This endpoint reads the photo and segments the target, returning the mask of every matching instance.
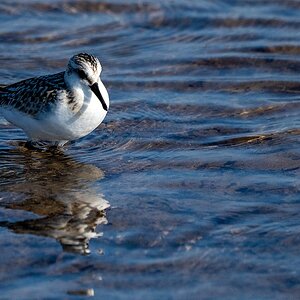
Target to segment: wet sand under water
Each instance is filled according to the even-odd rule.
[[[1,84],[63,70],[70,56],[81,51],[91,52],[99,57],[103,66],[102,78],[110,94],[111,108],[103,124],[87,137],[69,144],[60,152],[27,150],[22,145],[26,138],[21,131],[0,118],[0,244],[2,251],[0,262],[1,299],[79,299],[88,297],[115,299],[297,299],[300,292],[300,234],[299,170],[300,104],[300,4],[296,1],[169,1],[159,4],[153,1],[113,1],[109,2],[87,1],[4,1],[0,3],[0,38]]]

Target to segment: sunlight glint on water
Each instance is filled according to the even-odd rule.
[[[21,146],[25,139],[24,134],[0,118],[0,216],[1,250],[0,264],[1,296],[11,299],[53,298],[57,299],[93,296],[111,299],[199,299],[199,295],[204,299],[296,299],[300,292],[299,267],[299,175],[300,15],[300,4],[296,1],[166,1],[161,4],[156,1],[3,1],[0,5],[0,38],[1,84],[10,83],[30,77],[58,72],[64,69],[69,57],[84,50],[98,56],[103,66],[102,80],[108,88],[111,100],[110,112],[102,125],[90,135],[69,145],[60,153],[30,151]]]

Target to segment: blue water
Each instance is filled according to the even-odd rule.
[[[21,146],[25,139],[23,132],[0,118],[0,299],[83,299],[87,297],[117,299],[298,299],[300,294],[300,187],[299,180],[300,154],[299,147],[300,125],[300,2],[288,0],[258,1],[191,1],[164,1],[162,5],[156,1],[14,1],[2,0],[0,6],[0,83],[6,84],[34,76],[58,72],[64,69],[69,58],[78,52],[87,51],[98,56],[103,66],[102,79],[108,89],[111,100],[110,112],[102,125],[88,136],[68,145],[59,153],[28,150]]]

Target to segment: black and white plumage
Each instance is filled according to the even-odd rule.
[[[66,71],[55,74],[28,79],[6,86],[0,86],[0,110],[5,118],[10,122],[23,129],[31,141],[44,141],[51,142],[56,145],[63,145],[68,141],[77,139],[86,135],[92,131],[103,121],[109,107],[109,97],[107,91],[99,77],[102,69],[99,61],[95,56],[85,53],[81,53],[72,57],[69,61]]]

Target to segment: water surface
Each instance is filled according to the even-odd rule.
[[[111,299],[297,299],[300,293],[300,200],[299,170],[300,164],[299,138],[300,134],[300,2],[291,0],[253,1],[191,1],[119,1],[5,1],[0,3],[0,83],[10,83],[33,76],[58,72],[64,69],[69,57],[84,50],[98,56],[103,66],[102,78],[110,93],[111,107],[106,120],[90,135],[66,146],[63,152],[30,151],[21,146],[25,138],[22,131],[0,119],[0,238],[1,249],[0,266],[1,298],[9,299],[83,299],[89,296]]]

